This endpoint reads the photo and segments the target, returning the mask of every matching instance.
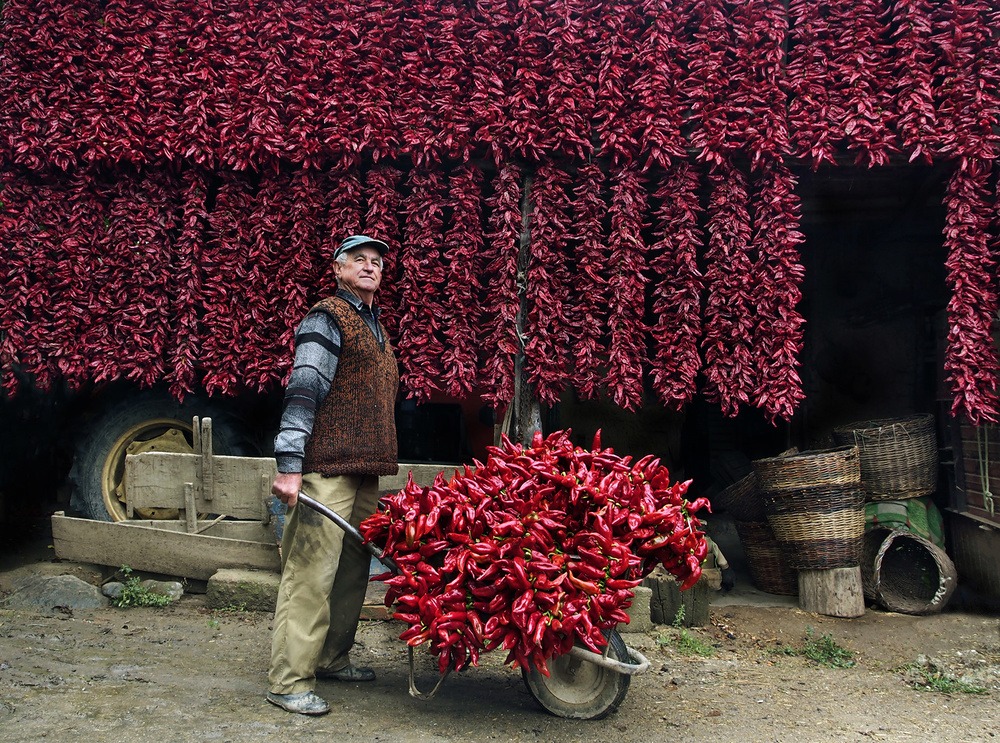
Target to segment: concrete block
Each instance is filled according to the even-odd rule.
[[[632,590],[635,595],[631,607],[625,611],[629,615],[630,621],[627,625],[619,627],[619,631],[636,632],[646,632],[651,630],[653,626],[651,618],[651,607],[652,589],[640,585]]]
[[[274,612],[280,580],[280,574],[271,572],[235,569],[220,569],[207,580],[206,603],[209,608],[218,609],[238,609],[252,611]]]

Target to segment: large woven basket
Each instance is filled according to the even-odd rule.
[[[755,460],[752,465],[758,477],[760,489],[766,494],[770,492],[797,491],[804,489],[822,487],[843,487],[854,488],[860,485],[861,477],[857,446],[844,446],[831,449],[803,451],[792,455]]]
[[[915,416],[858,422],[833,429],[834,441],[842,445],[852,445],[858,447],[862,484],[868,500],[890,500],[912,498],[936,492],[939,467],[934,415]]]
[[[734,524],[745,554],[754,585],[761,591],[772,594],[793,596],[798,594],[798,583],[797,572],[788,566],[782,550],[775,537],[772,529],[767,521],[737,521]]]
[[[752,472],[718,493],[712,500],[714,507],[716,503],[733,517],[734,521],[759,522],[766,521],[766,516],[763,499],[759,489],[756,473]]]
[[[894,529],[888,528],[880,528],[876,527],[865,531],[862,542],[861,562],[860,564],[862,576],[862,587],[865,598],[872,601],[876,600],[875,585],[875,560],[884,540]]]
[[[890,611],[918,615],[940,612],[946,605],[957,585],[957,572],[951,560],[943,550],[922,537],[904,530],[893,530],[882,542],[875,559],[874,568],[874,585],[876,600]]]
[[[793,491],[772,491],[764,494],[764,499],[769,523],[790,567],[799,570],[816,570],[859,566],[865,526],[864,493],[858,486],[825,486],[805,488]]]

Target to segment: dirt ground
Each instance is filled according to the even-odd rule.
[[[502,665],[503,653],[487,653],[479,667],[447,677],[434,699],[423,701],[409,696],[406,645],[396,638],[404,625],[387,620],[362,623],[354,662],[374,667],[379,677],[369,685],[320,682],[316,690],[331,702],[332,713],[316,719],[292,715],[264,702],[271,614],[208,610],[201,594],[186,594],[178,603],[162,609],[106,609],[68,612],[12,609],[0,602],[0,741],[45,741],[51,743],[253,741],[650,741],[994,741],[1000,734],[1000,634],[996,615],[951,610],[924,618],[869,609],[860,619],[838,619],[800,612],[793,604],[713,603],[710,626],[684,630],[663,624],[646,633],[625,633],[626,642],[651,660],[649,672],[635,676],[620,709],[601,721],[577,721],[556,717],[539,708],[518,673]],[[43,547],[32,552],[0,554],[0,592],[7,592],[16,575],[69,573],[99,582],[100,568],[53,561]],[[810,644],[830,659],[839,649],[852,653],[853,667],[826,667],[802,655]],[[438,679],[430,659],[417,656],[416,686],[427,692]],[[927,690],[915,684],[935,680],[965,680],[967,691]]]

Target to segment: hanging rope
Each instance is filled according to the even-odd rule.
[[[989,441],[985,426],[977,426],[976,429],[979,472],[983,497],[984,508],[991,516],[995,516],[994,497],[989,486],[990,477],[989,462]]]

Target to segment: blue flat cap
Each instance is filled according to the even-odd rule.
[[[334,260],[344,253],[362,247],[374,247],[379,253],[383,257],[390,247],[385,242],[365,235],[351,235],[343,240],[336,250],[334,256]]]

